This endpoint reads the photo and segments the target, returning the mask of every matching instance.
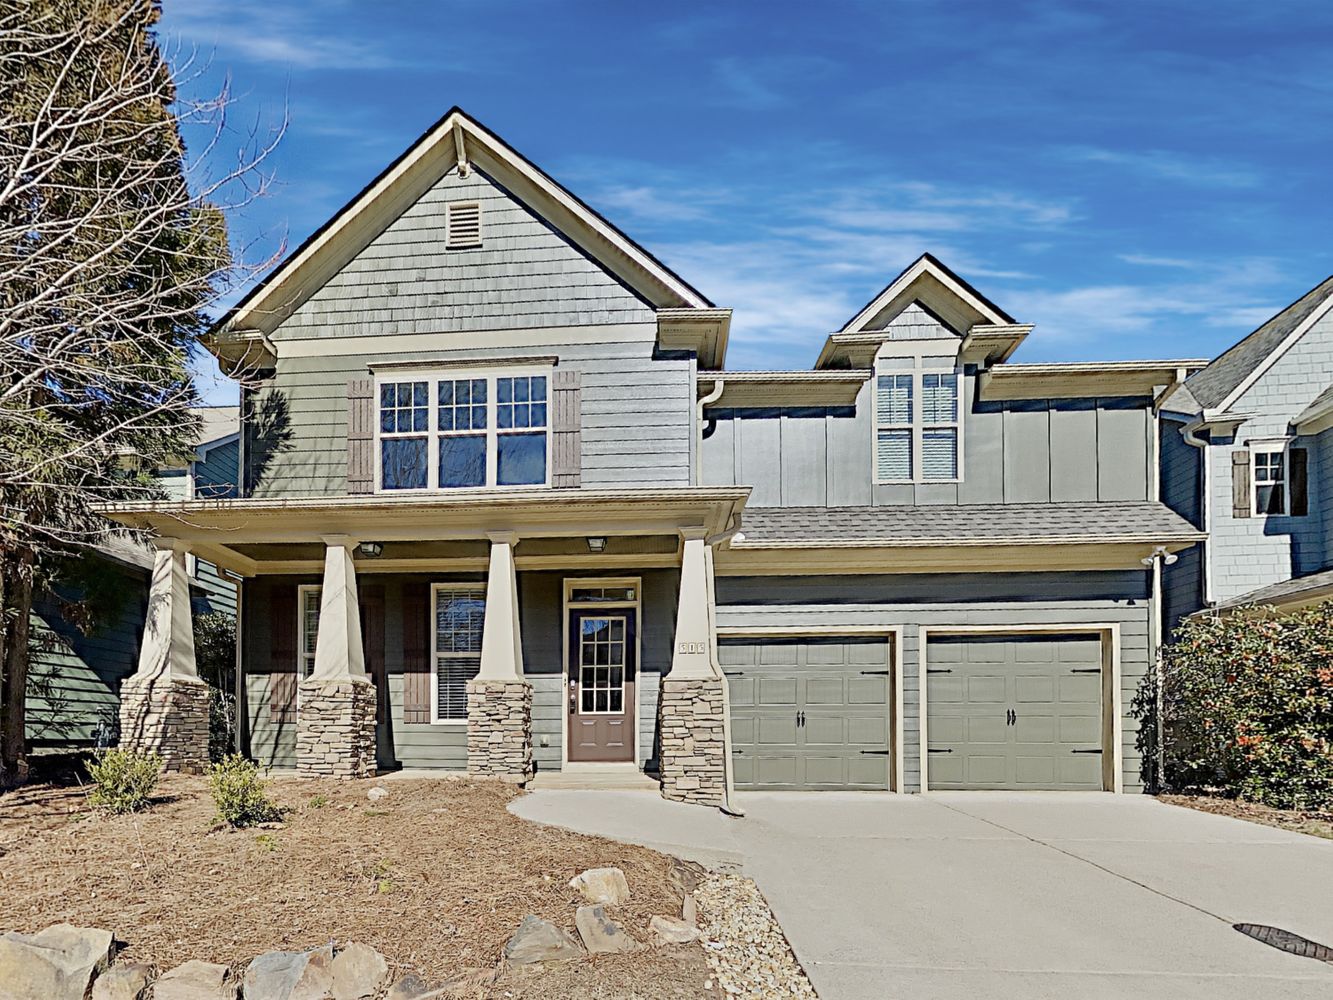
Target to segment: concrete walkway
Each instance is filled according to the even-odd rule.
[[[514,801],[511,810],[527,819],[646,845],[706,862],[738,863],[762,888],[823,1000],[932,1000],[1010,998],[1017,1000],[1186,1000],[1333,999],[1333,966],[1279,952],[1231,929],[1238,922],[1276,925],[1333,947],[1333,842],[1165,805],[1145,797],[1092,794],[938,793],[923,796],[817,793],[750,793],[738,797],[745,819],[663,801],[652,792],[537,791]]]

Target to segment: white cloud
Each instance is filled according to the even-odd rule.
[[[1122,168],[1139,174],[1206,187],[1227,188],[1248,188],[1260,185],[1263,179],[1257,171],[1249,167],[1214,158],[1190,156],[1163,150],[1131,151],[1082,146],[1064,148],[1058,151],[1066,158],[1075,162],[1103,164]]]

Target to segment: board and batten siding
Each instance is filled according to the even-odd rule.
[[[1138,685],[1149,671],[1147,574],[1127,572],[893,575],[844,577],[719,577],[717,581],[717,621],[719,629],[818,628],[832,634],[843,627],[902,627],[904,781],[907,792],[920,789],[920,627],[989,626],[997,627],[1069,625],[1071,633],[1088,624],[1120,625],[1123,753],[1122,770],[1125,791],[1142,790],[1141,757],[1135,745],[1138,724],[1128,711]]]
[[[863,384],[853,407],[711,408],[706,411],[702,468],[704,485],[753,485],[749,506],[839,506],[913,504],[1015,503],[1148,499],[1151,421],[1146,398],[977,402],[975,377],[968,374],[963,381],[963,477],[958,484],[875,485],[873,458],[873,379]]]

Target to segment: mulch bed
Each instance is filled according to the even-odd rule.
[[[646,849],[531,824],[510,814],[504,807],[518,792],[504,785],[448,779],[382,781],[390,796],[372,804],[365,795],[373,782],[277,779],[270,783],[276,799],[290,810],[280,830],[217,831],[205,779],[169,775],[159,787],[161,800],[143,814],[111,818],[87,807],[81,788],[43,785],[0,796],[0,929],[33,932],[58,921],[108,928],[125,944],[122,961],[149,961],[164,969],[195,957],[241,968],[264,950],[309,948],[332,940],[365,942],[385,954],[397,976],[412,970],[432,984],[466,968],[495,966],[505,942],[524,915],[534,913],[572,930],[577,897],[567,882],[585,868],[613,865],[623,868],[633,896],[615,915],[631,934],[646,942],[652,914],[678,915],[681,901],[668,876],[671,858]],[[647,1000],[700,996],[709,971],[698,946],[506,971],[491,993],[507,997],[640,998]]]
[[[1333,812],[1323,811],[1284,810],[1236,799],[1202,795],[1163,795],[1159,798],[1166,803],[1210,813],[1228,816],[1270,826],[1323,838],[1333,840]]]

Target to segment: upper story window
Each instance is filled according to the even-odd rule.
[[[1253,482],[1252,510],[1255,515],[1274,514],[1281,515],[1287,513],[1287,478],[1285,449],[1267,450],[1252,450]]]
[[[956,482],[960,477],[961,436],[960,405],[960,374],[955,370],[930,370],[929,359],[911,359],[897,359],[880,363],[876,380],[875,417],[875,450],[876,480],[879,484],[933,482]]]
[[[380,490],[415,490],[547,485],[549,481],[549,371],[509,370],[495,373],[461,372],[382,377],[378,384],[378,475]]]

